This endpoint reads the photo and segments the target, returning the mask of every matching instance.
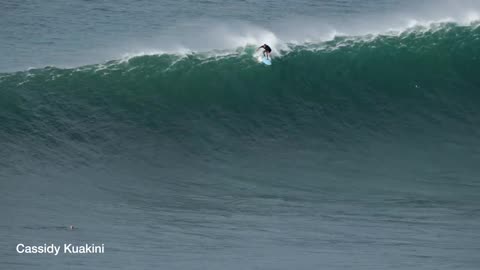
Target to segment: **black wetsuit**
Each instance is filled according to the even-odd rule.
[[[272,50],[271,49],[268,45],[262,45],[261,48],[264,48],[265,51],[269,53],[271,53]]]

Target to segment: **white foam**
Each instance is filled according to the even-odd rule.
[[[276,28],[272,29],[243,22],[224,24],[216,22],[205,22],[205,30],[191,35],[187,33],[179,37],[170,39],[167,43],[163,40],[149,48],[142,48],[122,55],[121,58],[127,61],[133,57],[148,55],[175,54],[181,56],[196,53],[202,53],[211,56],[225,56],[238,53],[238,48],[245,48],[249,46],[259,46],[265,43],[272,47],[273,55],[280,56],[288,51],[294,46],[330,41],[340,36],[364,37],[368,39],[380,35],[397,35],[412,29],[421,30],[431,30],[443,23],[455,23],[459,25],[471,25],[480,20],[479,11],[470,7],[466,8],[458,5],[454,2],[448,1],[441,7],[437,7],[426,12],[418,11],[407,13],[403,11],[396,14],[371,15],[367,18],[358,17],[345,22],[334,22],[312,18],[299,18],[293,19],[289,18],[284,21],[275,22]]]
[[[455,23],[459,25],[476,25],[480,20],[480,0],[466,0],[426,0],[421,2],[415,3],[390,13],[378,14],[351,14],[337,19],[333,16],[323,18],[294,16],[285,18],[279,18],[267,24],[258,25],[251,22],[228,20],[217,21],[213,19],[197,21],[183,22],[177,27],[172,35],[166,36],[152,34],[153,38],[142,40],[141,38],[116,45],[117,47],[109,49],[102,57],[95,59],[117,59],[121,62],[127,62],[138,56],[172,54],[182,57],[193,54],[202,55],[206,57],[224,57],[241,54],[247,51],[251,54],[251,49],[245,51],[245,48],[257,47],[265,43],[273,49],[273,57],[278,57],[290,52],[292,47],[316,44],[332,40],[340,36],[365,41],[380,35],[398,35],[407,31],[426,31],[434,29],[438,29],[438,25],[444,23]],[[99,65],[98,70],[106,68]],[[344,43],[337,43],[338,48]]]

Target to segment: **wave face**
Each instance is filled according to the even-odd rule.
[[[171,55],[150,55],[134,57],[126,61],[113,61],[103,64],[70,69],[62,69],[50,67],[0,75],[0,135],[6,143],[4,150],[11,154],[23,147],[34,148],[44,156],[57,159],[59,153],[68,149],[68,156],[90,155],[98,151],[107,153],[139,143],[138,136],[147,136],[156,142],[152,147],[165,147],[174,145],[191,154],[210,153],[224,149],[234,152],[245,146],[277,141],[279,149],[286,144],[321,147],[351,143],[397,140],[412,143],[427,141],[434,143],[457,141],[470,142],[479,134],[480,82],[480,29],[477,24],[466,26],[443,24],[425,28],[411,29],[398,35],[388,35],[356,37],[340,37],[325,43],[294,46],[275,58],[271,67],[260,65],[254,56],[255,47],[239,48],[236,53],[220,56],[193,54],[185,56]],[[3,159],[2,166],[19,166],[16,159]]]

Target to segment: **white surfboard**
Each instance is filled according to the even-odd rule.
[[[265,65],[271,65],[272,64],[271,59],[266,59],[268,58],[264,57],[263,56],[262,61]]]

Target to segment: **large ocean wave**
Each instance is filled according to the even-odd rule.
[[[480,104],[480,28],[476,23],[464,26],[452,23],[446,23],[412,28],[400,33],[351,37],[337,37],[327,42],[292,45],[276,51],[271,67],[259,64],[254,45],[238,48],[234,51],[209,52],[205,53],[144,55],[100,64],[67,69],[52,67],[0,74],[0,136],[6,156],[13,157],[23,150],[37,152],[37,158],[52,155],[59,157],[55,149],[69,148],[68,155],[94,155],[126,145],[134,145],[146,134],[162,145],[188,145],[203,149],[215,149],[224,145],[257,143],[267,140],[288,140],[328,142],[355,140],[424,138],[467,136],[471,139],[479,134]],[[16,159],[6,158],[1,163],[10,166],[16,163]]]

